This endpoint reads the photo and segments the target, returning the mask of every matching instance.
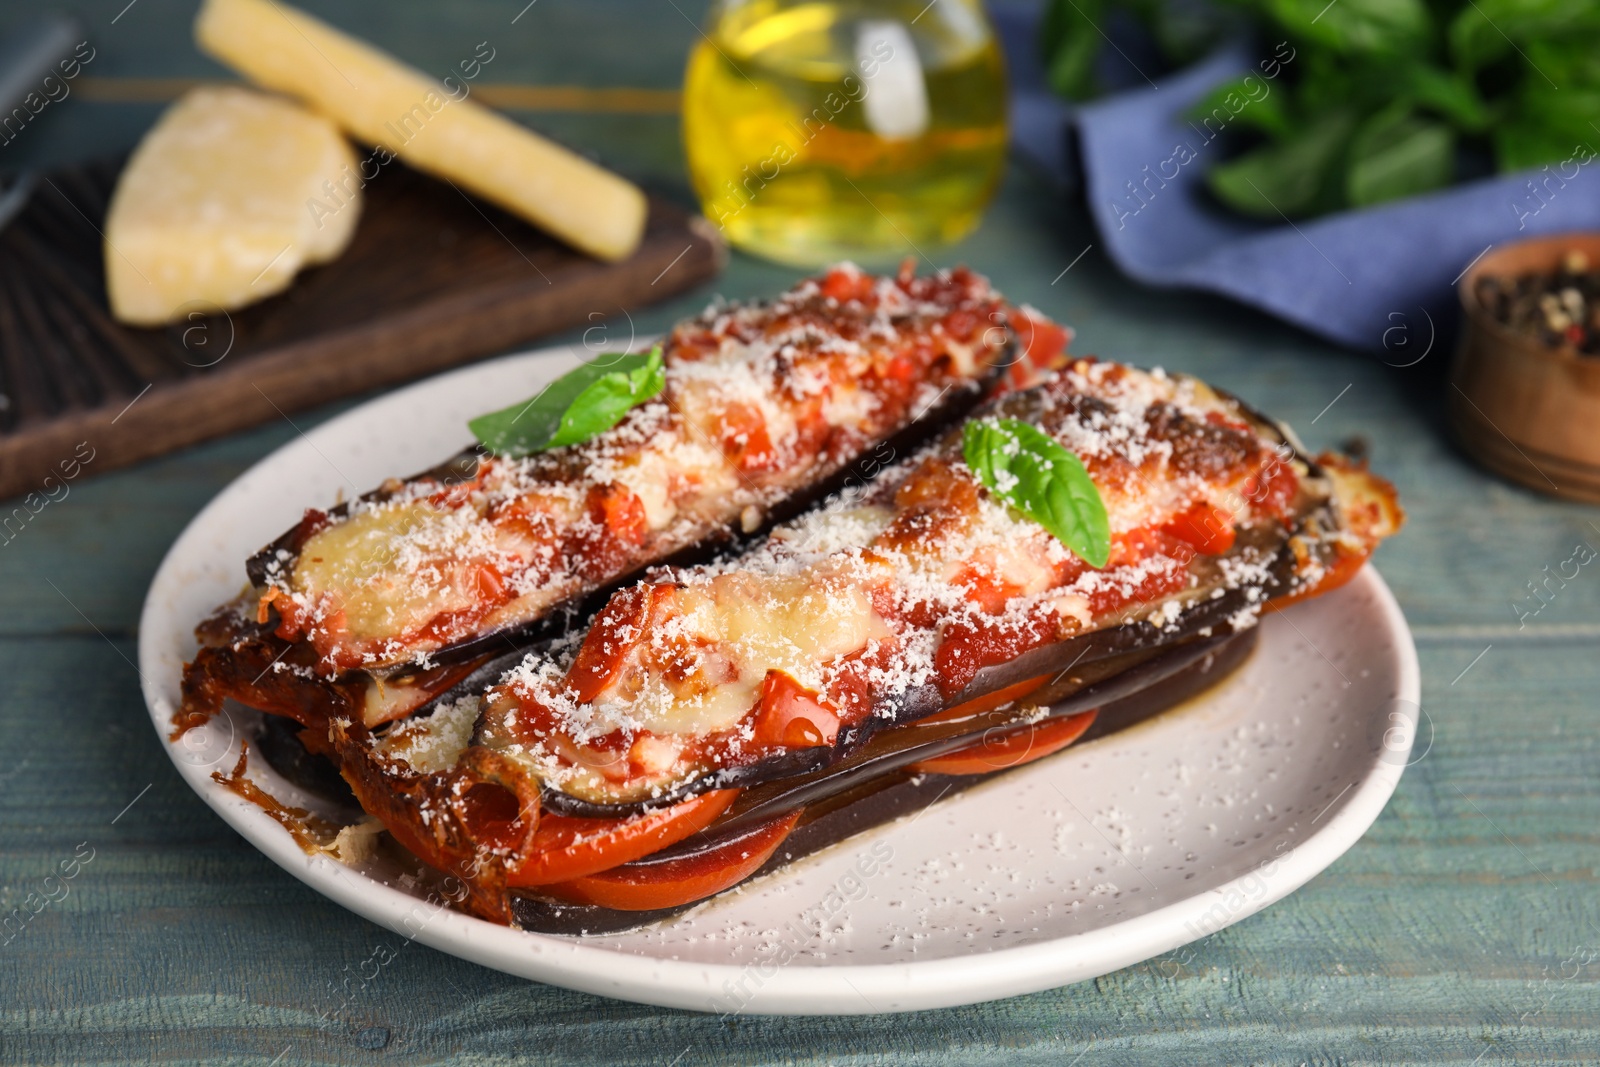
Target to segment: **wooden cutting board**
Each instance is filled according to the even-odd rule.
[[[586,258],[499,209],[394,162],[367,188],[364,212],[350,248],[335,262],[304,272],[285,293],[232,313],[196,306],[184,321],[163,329],[130,328],[111,318],[104,289],[101,230],[120,162],[43,174],[26,208],[0,234],[0,498],[50,491],[64,464],[93,451],[82,473],[98,473],[379,386],[401,382],[674,295],[716,274],[726,255],[715,228],[668,202],[653,199],[646,237],[635,256],[614,265]]]

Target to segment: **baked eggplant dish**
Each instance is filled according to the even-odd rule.
[[[309,759],[330,759],[356,802],[403,850],[463,886],[462,907],[488,919],[541,931],[579,933],[626,928],[673,913],[959,789],[1161,712],[1214,684],[1247,659],[1262,614],[1338,588],[1404,520],[1391,486],[1344,456],[1308,456],[1288,430],[1194,378],[1061,354],[1066,334],[1036,314],[1011,308],[968,273],[877,280],[840,268],[760,311],[716,309],[669,339],[664,401],[639,402],[610,430],[521,459],[514,491],[479,478],[387,488],[338,517],[309,519],[252,567],[251,616],[234,607],[203,627],[195,703],[180,713],[177,729],[202,721],[228,696],[278,717],[275,766],[290,776]],[[653,486],[627,482],[638,537],[628,552],[571,540],[576,515],[605,530],[610,449],[639,457],[642,428],[703,416],[688,385],[709,379],[705,336],[730,316],[765,325],[771,309],[807,305],[807,328],[831,335],[882,319],[881,296],[893,286],[913,309],[883,340],[941,352],[911,359],[917,378],[902,389],[835,363],[893,364],[875,348],[819,342],[803,351],[813,380],[884,391],[888,413],[861,430],[862,399],[805,409],[858,411],[819,418],[845,445],[804,447],[773,419],[796,394],[785,374],[764,371],[782,349],[765,343],[747,412],[722,423],[696,470],[737,468],[752,449],[771,456],[714,489],[679,486],[685,458],[663,444]],[[468,507],[492,534],[497,504],[532,497],[566,502],[502,541],[531,564],[514,583],[470,577],[491,555],[481,536],[373,557],[328,534],[372,515]],[[842,486],[818,487],[906,427],[942,424]],[[280,647],[296,658],[283,689],[237,683],[237,667]],[[970,383],[979,404],[934,410],[927,383]],[[683,530],[651,510],[698,508]],[[745,356],[723,357],[717,374],[745,374]],[[975,317],[969,331],[948,326],[954,309]],[[397,675],[417,693],[387,701]]]

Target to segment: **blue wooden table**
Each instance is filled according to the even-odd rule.
[[[897,1017],[718,1019],[612,1001],[518,980],[414,945],[329,903],[265,860],[202,805],[174,773],[149,726],[133,664],[139,604],[163,551],[201,506],[239,472],[296,433],[284,422],[117,473],[78,481],[0,549],[0,914],[22,905],[65,862],[75,876],[0,949],[0,1062],[70,1063],[756,1063],[1097,1064],[1600,1062],[1600,749],[1595,722],[1600,683],[1600,569],[1589,567],[1536,602],[1528,590],[1583,544],[1600,545],[1600,510],[1545,500],[1479,472],[1450,444],[1442,425],[1444,350],[1404,370],[1328,347],[1271,321],[1206,298],[1141,291],[1102,260],[1082,207],[1015,170],[979,233],[948,255],[990,274],[1003,290],[1077,327],[1077,350],[1199,373],[1296,424],[1314,448],[1363,437],[1376,467],[1398,482],[1412,522],[1376,559],[1416,631],[1425,676],[1420,754],[1382,818],[1352,851],[1287,901],[1186,949],[1095,981],[1004,1001]],[[492,86],[520,119],[577,145],[655,189],[686,201],[674,92],[703,4],[668,0],[466,0],[449,5],[323,0],[306,6],[429,69],[442,69],[484,39],[497,48]],[[224,76],[189,44],[194,0],[94,0],[79,6],[98,54],[67,99],[0,150],[0,166],[68,161],[128,148],[187,80]],[[659,329],[711,297],[771,294],[796,274],[736,255],[715,286],[635,316],[641,330]],[[342,1012],[320,1019],[335,990],[381,947],[399,954]]]

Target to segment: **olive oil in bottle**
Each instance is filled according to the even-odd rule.
[[[712,4],[710,28],[690,57],[684,91],[684,138],[691,178],[706,215],[734,245],[772,260],[809,267],[844,258],[875,264],[960,239],[976,225],[1002,174],[1006,146],[1005,75],[999,45],[977,0],[725,0]]]

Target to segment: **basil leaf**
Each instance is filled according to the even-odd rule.
[[[1273,92],[1271,83],[1252,73],[1222,83],[1214,88],[1187,112],[1189,118],[1202,122],[1208,118],[1219,118],[1222,126],[1227,126],[1232,120],[1237,128],[1255,128],[1276,137],[1291,136],[1293,127],[1284,105],[1287,92]]]
[[[1087,34],[1078,34],[1067,39],[1053,54],[1046,71],[1046,79],[1055,93],[1070,100],[1087,101],[1096,95],[1095,65],[1100,53],[1100,40]]]
[[[1472,72],[1522,49],[1519,45],[1548,41],[1571,40],[1578,44],[1579,35],[1600,28],[1600,14],[1591,0],[1474,0],[1455,16],[1447,31],[1451,55],[1460,67]],[[1529,57],[1530,62],[1540,69],[1544,69],[1537,59]],[[1549,74],[1559,84],[1564,84],[1557,75]]]
[[[647,354],[604,354],[561,377],[529,400],[470,420],[469,428],[483,445],[496,454],[514,458],[585,441],[615,426],[629,410],[660,393],[665,383],[662,348],[658,345]]]
[[[1297,38],[1325,46],[1336,53],[1349,54],[1373,53],[1408,55],[1424,45],[1432,30],[1432,18],[1424,0],[1342,0],[1330,4],[1317,0],[1268,0],[1265,6],[1275,20]]]
[[[1600,24],[1582,31],[1563,34],[1558,37],[1528,41],[1523,47],[1527,66],[1531,69],[1523,77],[1524,88],[1548,89],[1552,82],[1563,89],[1575,87],[1591,90],[1600,87]]]
[[[1096,26],[1104,17],[1105,0],[1073,0],[1069,4],[1057,0],[1048,6],[1042,22],[1040,37],[1047,81],[1057,94],[1073,100],[1087,100],[1094,96],[1097,88],[1096,63],[1101,51],[1103,41]]]
[[[1425,63],[1402,69],[1403,84],[1407,93],[1415,98],[1418,103],[1435,109],[1466,132],[1477,133],[1488,129],[1491,118],[1489,108],[1473,82],[1460,74],[1446,72]]]
[[[1564,85],[1560,91],[1534,86],[1524,91],[1516,101],[1516,109],[1494,130],[1493,139],[1497,162],[1503,172],[1592,158],[1593,147],[1597,140],[1595,126],[1589,124],[1600,114],[1600,90]],[[1562,166],[1563,176],[1569,181],[1573,175]]]
[[[964,428],[963,452],[967,465],[990,491],[1029,518],[1043,526],[1065,546],[1098,570],[1106,565],[1110,548],[1109,520],[1100,493],[1079,458],[1036,427],[1016,419],[985,419],[968,422]]]
[[[1351,206],[1362,207],[1418,194],[1451,184],[1455,171],[1455,135],[1448,125],[1415,116],[1409,104],[1403,101],[1367,120],[1352,141],[1344,188]]]
[[[1336,162],[1341,158],[1355,125],[1355,116],[1346,111],[1328,113],[1309,123],[1290,138],[1258,148],[1224,164],[1214,167],[1207,176],[1208,187],[1219,199],[1239,213],[1276,222],[1283,216],[1303,216],[1331,206],[1337,180]]]

